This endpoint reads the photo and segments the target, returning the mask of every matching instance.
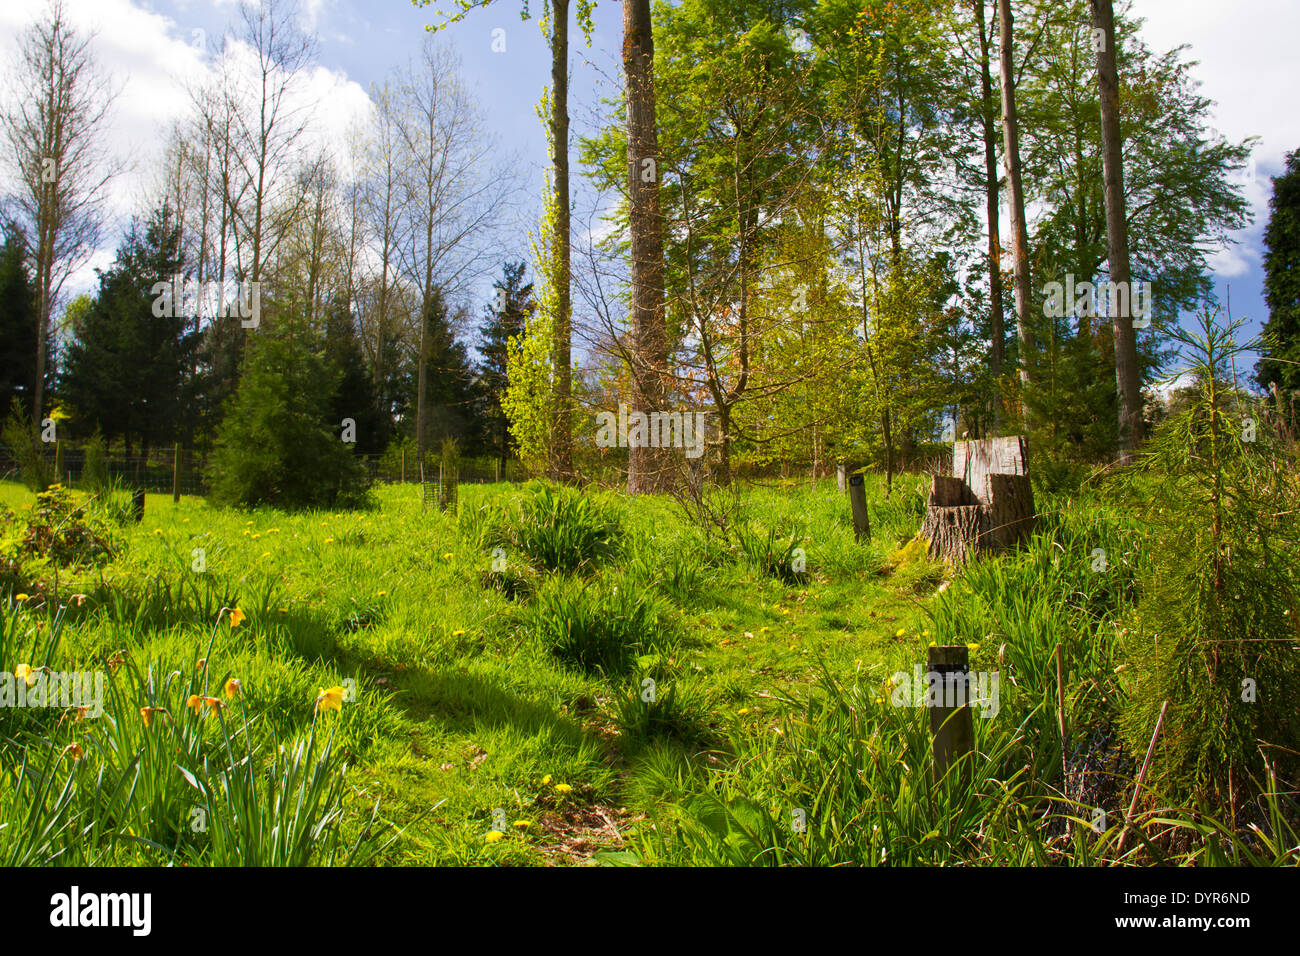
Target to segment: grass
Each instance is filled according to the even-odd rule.
[[[830,483],[789,483],[745,488],[746,530],[730,547],[689,527],[671,501],[503,485],[463,486],[459,517],[423,510],[413,486],[380,487],[371,512],[216,511],[200,499],[149,497],[143,523],[122,525],[116,558],[94,572],[60,572],[59,594],[0,595],[0,663],[107,674],[106,715],[93,719],[55,710],[0,708],[0,863],[229,864],[875,863],[1092,862],[1112,853],[1116,835],[1085,833],[1090,807],[1069,805],[1061,785],[1054,654],[1062,644],[1071,739],[1106,716],[1116,693],[1111,633],[1137,567],[1135,531],[1112,516],[1079,510],[1048,517],[1025,553],[976,564],[937,597],[943,568],[881,573],[920,525],[926,483],[905,475],[886,502],[882,482],[868,475],[874,539],[855,543],[846,500]],[[923,661],[929,642],[973,644],[973,667],[1003,674],[1000,716],[976,721],[978,753],[971,778],[930,782],[926,711],[888,706],[890,676]],[[1190,827],[1201,863],[1247,853],[1294,862],[1294,854],[1224,839],[1220,826],[1167,811],[1143,818],[1150,828]],[[0,507],[21,508],[31,495],[12,483],[0,484]],[[345,695],[337,712],[315,707],[329,687]],[[1109,573],[1090,571],[1096,547],[1107,550]]]

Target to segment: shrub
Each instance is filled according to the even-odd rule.
[[[1300,736],[1293,691],[1300,678],[1300,627],[1295,618],[1300,602],[1296,562],[1300,540],[1294,516],[1300,496],[1296,464],[1262,427],[1251,429],[1245,420],[1262,421],[1262,416],[1228,387],[1231,359],[1242,350],[1232,339],[1241,322],[1221,326],[1208,311],[1202,315],[1200,333],[1176,332],[1198,386],[1195,401],[1157,427],[1138,466],[1116,486],[1122,499],[1132,505],[1150,529],[1150,571],[1138,581],[1139,598],[1125,649],[1133,663],[1128,701],[1120,726],[1133,752],[1145,751],[1164,701],[1170,703],[1151,780],[1173,797],[1234,804],[1247,779],[1265,780],[1270,763],[1295,768]]]
[[[347,507],[364,503],[367,480],[361,463],[340,437],[340,423],[328,420],[337,376],[323,356],[291,338],[257,337],[248,352],[248,364],[218,431],[217,446],[210,468],[211,498],[216,505],[271,505],[288,508]]]

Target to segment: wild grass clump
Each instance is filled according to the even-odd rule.
[[[547,579],[530,602],[526,612],[526,627],[560,661],[587,671],[613,674],[626,672],[637,657],[670,646],[676,635],[668,610],[657,596],[624,576],[589,581],[559,576]]]
[[[618,553],[622,523],[613,507],[574,488],[534,482],[518,500],[517,509],[487,533],[480,532],[480,540],[522,553],[530,563],[542,570],[572,573],[587,570]]]

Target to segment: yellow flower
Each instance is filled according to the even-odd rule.
[[[458,630],[452,631],[452,636],[463,636],[466,632],[462,629]]]
[[[500,831],[494,830],[488,832],[484,838],[486,843],[494,843],[503,839],[505,834]]]
[[[317,711],[341,711],[341,705],[343,701],[344,690],[340,685],[327,689],[322,689],[315,703]]]
[[[232,698],[237,697],[241,693],[242,687],[241,681],[235,678],[230,678],[226,683],[224,688],[227,698]]]
[[[196,663],[196,669],[201,670],[205,668],[207,664],[206,658],[200,658]]]
[[[324,543],[328,544],[329,543],[333,543],[335,539],[332,537],[327,537],[324,541]]]
[[[34,670],[27,664],[19,664],[14,672],[14,678],[23,679],[28,687],[32,686],[36,683],[38,671]]]
[[[229,622],[231,628],[238,627],[246,618],[246,616],[242,610],[236,607],[230,611]]]
[[[163,533],[162,529],[154,529],[153,533],[156,535],[162,535]]]
[[[557,793],[564,794],[568,793],[572,791],[572,787],[567,784],[557,784],[554,788]]]
[[[267,533],[270,534],[279,533],[279,529],[277,528],[270,528],[272,529],[268,529]]]
[[[530,821],[521,819],[521,820],[514,821],[512,825],[517,828],[524,829],[530,826]]]
[[[159,712],[168,714],[170,716],[169,712],[165,708],[153,707],[141,707],[140,712],[145,727],[147,728],[151,726],[153,714]]]
[[[383,597],[387,595],[387,591],[383,590],[382,590],[378,592],[378,597]]]
[[[190,708],[196,715],[200,713],[202,708],[202,698],[198,695],[190,695],[186,702],[186,706]]]
[[[548,785],[551,783],[552,777],[549,773],[543,777],[541,781],[543,785]]]
[[[14,600],[17,602],[23,602],[29,599],[29,595],[25,593],[19,593],[14,596]]]
[[[73,707],[73,711],[75,711],[74,722],[78,722],[84,719],[90,708],[89,705],[78,705]]]
[[[746,715],[750,712],[748,708],[743,708],[739,710],[738,709],[737,714],[740,715]]]
[[[450,560],[454,557],[454,553],[447,553],[442,556],[446,560]]]
[[[895,635],[896,638],[900,638],[905,636],[906,632],[905,628],[899,628]]]
[[[976,650],[980,647],[980,643],[968,643],[967,645],[968,649],[972,651]]]
[[[75,761],[82,759],[84,756],[84,751],[81,746],[74,742],[67,745],[64,750],[64,755],[71,757]]]

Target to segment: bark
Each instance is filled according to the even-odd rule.
[[[624,37],[623,58],[627,92],[628,158],[632,296],[631,323],[633,379],[637,409],[646,412],[665,409],[667,358],[664,263],[659,182],[660,178],[653,63],[654,53],[649,0],[623,0]],[[635,493],[663,490],[669,479],[664,450],[645,447],[629,449],[628,492]]]
[[[1003,323],[1004,309],[1001,267],[999,190],[995,126],[996,122],[990,67],[989,38],[985,17],[984,0],[974,0],[980,41],[981,91],[981,120],[983,131],[986,179],[986,213],[989,235],[990,317],[990,349],[989,364],[991,378],[994,384],[992,393],[993,413],[993,435],[1000,435],[1002,428],[1001,378],[1004,361],[1004,334]]]
[[[571,273],[570,230],[571,224],[568,143],[569,137],[568,87],[568,30],[569,0],[551,0],[552,35],[551,39],[553,99],[551,113],[551,134],[553,153],[554,193],[552,267],[556,308],[553,325],[552,358],[554,372],[552,449],[550,466],[553,478],[568,480],[573,475],[571,440],[571,400],[572,378],[571,347]]]
[[[1033,338],[1029,320],[1031,294],[1024,198],[1022,182],[1014,83],[1013,28],[1010,0],[998,0],[1000,31],[1000,60],[1005,160],[1010,198],[1012,245],[1014,263],[1014,293],[1020,351],[1020,380],[1025,387],[1031,383],[1029,363],[1033,347]]]
[[[1132,293],[1123,178],[1122,141],[1120,126],[1113,4],[1110,0],[1090,0],[1094,28],[1100,31],[1101,43],[1097,52],[1097,66],[1100,100],[1104,186],[1109,274],[1111,282],[1130,294],[1117,296],[1120,308],[1112,308],[1112,316],[1118,400],[1119,461],[1132,461],[1134,451],[1144,440],[1136,341],[1131,316]]]

